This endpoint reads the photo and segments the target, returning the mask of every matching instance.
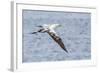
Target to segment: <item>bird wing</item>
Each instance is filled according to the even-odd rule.
[[[33,34],[38,34],[36,33],[41,32],[45,29],[40,29],[40,30],[30,33]]]
[[[52,38],[57,44],[58,42],[58,44],[62,49],[68,53],[68,52],[65,47],[63,41],[62,43],[62,39],[54,33],[52,32],[47,32]]]

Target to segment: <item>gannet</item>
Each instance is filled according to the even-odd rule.
[[[58,44],[64,51],[68,53],[68,52],[62,40],[55,31],[54,29],[61,26],[60,24],[44,24],[40,26],[37,26],[41,28],[37,31],[36,32],[32,32],[32,34],[35,34],[39,32],[44,33],[48,33],[57,44],[58,42]]]

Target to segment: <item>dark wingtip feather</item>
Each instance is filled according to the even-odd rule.
[[[63,50],[68,53],[68,50],[64,49]]]
[[[33,33],[29,33],[32,34],[37,34],[37,32],[31,32]]]
[[[68,50],[65,51],[68,53]]]

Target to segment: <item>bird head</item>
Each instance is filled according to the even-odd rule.
[[[61,27],[63,25],[59,24],[54,24],[56,28]]]
[[[59,27],[63,26],[61,24],[57,24],[58,28]]]

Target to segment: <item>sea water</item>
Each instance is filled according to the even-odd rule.
[[[82,60],[91,59],[91,15],[90,13],[70,12],[64,12],[48,11],[30,10],[23,10],[22,15],[22,45],[23,43],[22,52],[22,61],[25,62],[40,62],[53,61],[57,61],[74,60]],[[56,28],[55,30],[56,32],[62,40],[65,46],[68,51],[68,53],[66,53],[47,33],[43,33],[31,34],[31,33],[39,30],[41,28],[36,26],[42,25],[44,24],[61,24],[61,27]]]

